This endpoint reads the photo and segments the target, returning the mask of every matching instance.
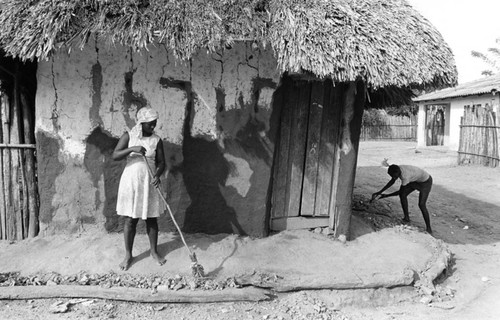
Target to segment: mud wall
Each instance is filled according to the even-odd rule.
[[[162,45],[151,46],[148,51],[136,53],[125,47],[111,47],[94,40],[83,51],[75,50],[69,54],[62,52],[50,59],[39,63],[37,75],[38,88],[36,99],[36,131],[41,208],[40,217],[42,234],[74,232],[93,227],[104,228],[111,232],[121,230],[120,220],[115,211],[118,182],[125,163],[111,160],[112,152],[120,136],[135,124],[135,116],[137,109],[150,104],[160,115],[156,131],[162,137],[166,153],[168,171],[163,178],[162,186],[178,221],[186,232],[231,233],[264,236],[267,231],[266,211],[275,139],[280,111],[272,107],[273,96],[278,88],[280,78],[271,50],[253,46],[249,43],[239,43],[213,54],[203,52],[186,62],[177,61]],[[167,216],[162,216],[159,227],[165,230],[172,227]]]

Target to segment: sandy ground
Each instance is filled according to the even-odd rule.
[[[382,158],[389,158],[389,163],[412,164],[426,169],[433,176],[434,184],[428,203],[428,208],[431,214],[431,222],[435,237],[444,241],[453,253],[453,263],[446,277],[436,284],[454,289],[454,298],[445,305],[406,302],[388,307],[363,309],[351,308],[353,319],[500,319],[500,306],[497,302],[500,298],[500,277],[498,273],[500,265],[500,168],[492,168],[472,166],[456,166],[456,153],[440,148],[427,148],[417,149],[414,143],[363,142],[360,147],[355,192],[355,199],[366,197],[372,192],[380,189],[389,177],[380,166]],[[413,225],[423,229],[425,224],[417,206],[418,195],[414,194],[410,200],[410,217]],[[391,198],[382,200],[377,205],[385,206],[391,217],[402,218],[402,212],[397,199]]]
[[[469,319],[500,319],[500,278],[498,274],[500,263],[500,196],[500,169],[456,166],[456,154],[440,148],[427,148],[416,150],[415,143],[401,142],[361,142],[354,198],[353,236],[358,238],[345,244],[308,231],[286,232],[267,239],[252,239],[226,235],[208,237],[199,235],[187,238],[210,276],[219,278],[260,273],[278,275],[275,287],[286,288],[291,285],[322,284],[340,284],[360,287],[403,280],[408,266],[417,271],[427,271],[429,261],[435,262],[436,249],[443,240],[452,254],[451,265],[444,275],[435,280],[436,289],[432,292],[410,287],[348,290],[312,290],[275,294],[270,301],[196,304],[142,304],[93,299],[73,302],[68,312],[61,314],[50,313],[50,307],[59,301],[68,302],[68,299],[0,300],[0,319],[105,319],[109,318],[128,319],[146,318],[153,319]],[[63,274],[74,274],[84,270],[91,273],[120,272],[115,268],[122,255],[122,235],[104,235],[97,230],[69,238],[64,236],[36,239],[14,244],[0,243],[0,272],[17,271],[27,274],[53,271]],[[379,163],[387,157],[390,163],[411,164],[425,168],[434,178],[434,186],[428,203],[435,239],[423,232],[424,223],[417,206],[417,194],[409,196],[411,225],[403,228],[400,224],[402,214],[397,198],[391,198],[368,204],[369,197],[390,179]],[[189,273],[189,259],[176,234],[168,233],[160,236],[160,252],[166,254],[167,264],[162,267],[155,265],[148,256],[146,235],[138,235],[136,243],[137,259],[129,272],[136,274],[166,274]],[[366,234],[372,228],[380,231]]]

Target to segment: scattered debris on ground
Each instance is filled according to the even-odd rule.
[[[377,201],[370,203],[370,198],[362,194],[353,194],[353,214],[360,217],[367,222],[373,227],[375,231],[380,230],[385,228],[389,228],[401,225],[401,218],[394,216],[394,211],[391,206],[391,203],[386,201]]]
[[[118,274],[114,273],[102,274],[91,274],[84,272],[75,275],[63,276],[54,272],[25,276],[21,276],[19,272],[9,272],[5,273],[0,273],[0,287],[15,286],[45,286],[62,285],[99,286],[104,288],[119,287],[138,288],[156,290],[172,290],[176,291],[182,289],[187,288],[191,290],[222,290],[226,288],[238,288],[242,286],[232,277],[222,280],[216,280],[208,278],[199,278],[177,275],[171,277],[156,275],[148,275]]]

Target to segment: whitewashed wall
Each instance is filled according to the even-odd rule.
[[[458,151],[459,147],[460,131],[461,118],[464,114],[464,106],[469,105],[480,104],[484,106],[487,103],[494,106],[497,110],[500,102],[499,95],[485,94],[481,95],[472,96],[422,102],[419,103],[418,126],[417,145],[420,147],[426,147],[426,140],[425,130],[426,132],[425,121],[426,117],[425,112],[426,105],[439,104],[447,104],[448,106],[445,115],[446,119],[445,130],[444,146],[448,146],[450,150]]]

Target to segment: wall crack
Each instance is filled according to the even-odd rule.
[[[55,99],[54,101],[50,119],[51,119],[54,129],[56,133],[60,130],[60,125],[58,122],[59,117],[58,104],[59,97],[55,79],[54,64],[54,58],[52,58],[51,65],[52,80],[52,84],[54,91]]]

